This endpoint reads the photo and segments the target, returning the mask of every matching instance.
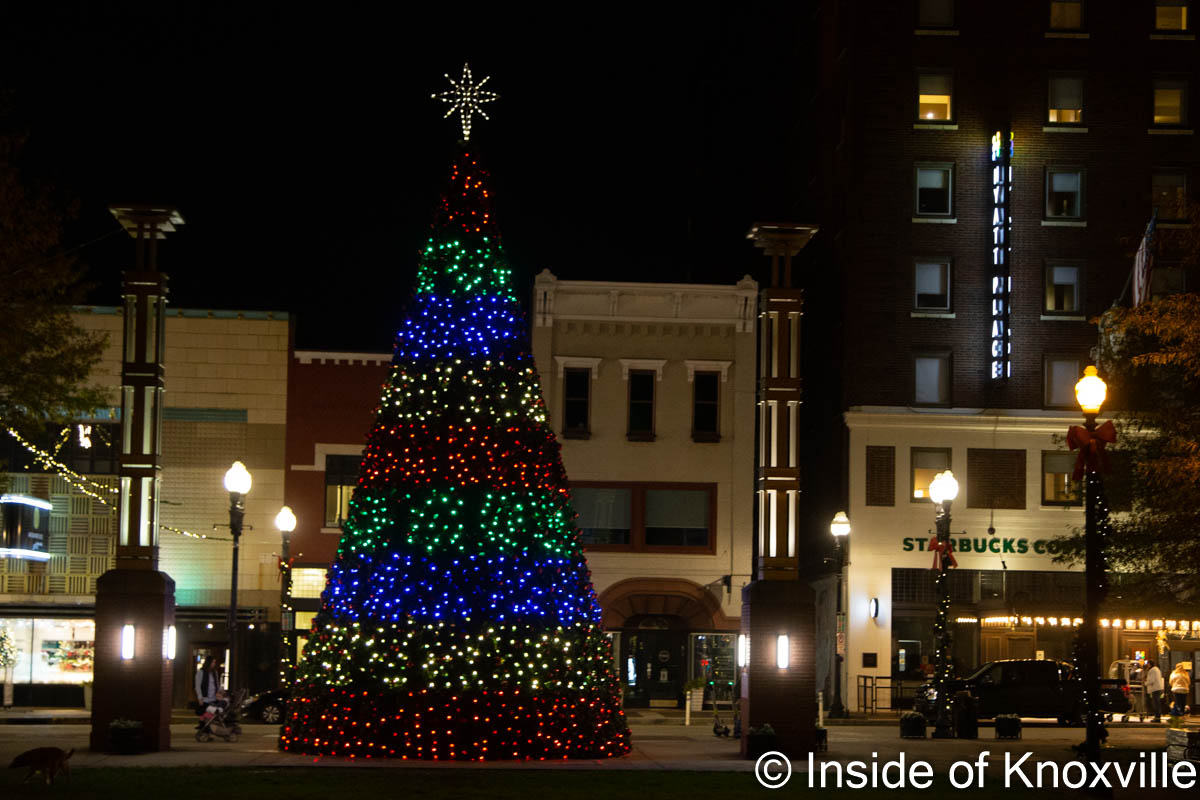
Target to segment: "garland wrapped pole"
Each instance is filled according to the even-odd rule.
[[[936,475],[928,488],[935,507],[936,536],[930,541],[930,548],[934,553],[933,569],[937,570],[937,583],[938,603],[934,634],[936,650],[935,657],[935,696],[937,705],[932,736],[936,738],[953,738],[952,702],[947,686],[953,678],[950,652],[952,644],[949,616],[951,601],[949,582],[949,569],[958,565],[953,553],[953,541],[950,536],[950,507],[958,492],[958,483],[949,469]]]
[[[1086,720],[1086,737],[1081,754],[1092,763],[1100,761],[1100,750],[1107,737],[1101,700],[1101,674],[1099,638],[1099,613],[1108,591],[1106,555],[1106,541],[1109,515],[1100,473],[1106,466],[1105,444],[1115,442],[1115,430],[1111,420],[1098,427],[1096,420],[1106,394],[1106,386],[1098,376],[1096,366],[1087,366],[1084,377],[1075,385],[1076,397],[1084,415],[1085,427],[1073,426],[1068,431],[1067,442],[1072,450],[1079,450],[1073,477],[1076,481],[1085,476],[1085,568],[1086,592],[1084,618],[1078,636],[1076,672],[1082,679],[1083,706]]]

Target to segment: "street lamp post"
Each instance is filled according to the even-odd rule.
[[[843,605],[845,554],[843,542],[847,540],[852,529],[846,511],[839,511],[831,522],[830,529],[837,547],[837,574],[835,632],[834,695],[829,713],[830,718],[842,718],[849,715],[842,699],[841,674],[844,657],[841,649],[844,639]]]
[[[232,536],[231,592],[227,623],[228,641],[228,654],[226,668],[229,689],[233,691],[235,676],[234,670],[236,646],[237,593],[238,589],[238,568],[240,537],[242,533],[245,510],[243,497],[251,490],[252,478],[242,462],[236,460],[224,476],[224,486],[230,494],[229,524]]]
[[[275,523],[281,535],[281,549],[279,565],[280,573],[280,679],[281,686],[286,686],[291,680],[291,643],[294,626],[294,617],[290,602],[291,576],[290,536],[297,524],[297,520],[290,507],[284,506],[276,516]]]
[[[958,492],[959,484],[949,469],[935,476],[929,487],[929,493],[935,507],[936,539],[934,544],[935,564],[937,568],[938,607],[935,625],[936,648],[935,673],[935,689],[937,708],[933,734],[933,738],[953,738],[953,728],[951,714],[951,702],[947,687],[951,679],[949,610],[951,601],[949,588],[948,571],[955,563],[950,535],[950,507]]]
[[[1103,536],[1098,525],[1098,504],[1103,489],[1096,455],[1103,443],[1097,435],[1096,419],[1106,396],[1106,385],[1099,377],[1095,366],[1088,366],[1083,377],[1075,386],[1076,397],[1084,416],[1086,434],[1081,436],[1071,431],[1068,436],[1073,448],[1077,443],[1081,448],[1081,458],[1085,475],[1085,606],[1084,619],[1079,634],[1079,655],[1082,673],[1086,726],[1085,755],[1089,761],[1097,762],[1102,743],[1107,736],[1100,701],[1099,611],[1107,593],[1107,585]]]

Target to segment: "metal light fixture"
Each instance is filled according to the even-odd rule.
[[[297,523],[297,519],[295,515],[289,507],[284,505],[275,518],[275,524],[278,530],[284,534],[289,534],[295,530]]]
[[[1083,376],[1075,385],[1075,393],[1077,401],[1085,415],[1098,415],[1106,397],[1106,383],[1099,377],[1096,366],[1087,366]]]
[[[879,602],[878,598],[872,597],[869,602],[869,615],[871,619],[877,619],[879,612]]]
[[[959,485],[951,470],[945,470],[935,476],[929,487],[930,497],[935,504],[941,505],[946,502],[952,502],[958,495]]]
[[[832,701],[829,714],[833,718],[842,718],[848,716],[842,697],[842,674],[844,658],[845,626],[843,610],[843,594],[845,590],[844,574],[846,563],[844,543],[848,541],[852,529],[847,513],[843,510],[836,513],[830,524],[830,530],[837,547],[836,618],[833,676],[834,681]]]
[[[251,475],[241,461],[235,461],[224,477],[224,486],[230,494],[229,523],[233,541],[231,565],[231,590],[227,626],[228,646],[225,675],[228,684],[226,688],[232,688],[234,671],[234,657],[236,653],[236,633],[239,550],[245,512],[243,497],[250,491],[252,484]]]
[[[244,495],[250,491],[252,484],[252,476],[241,461],[235,461],[229,470],[225,473],[224,480],[224,486],[226,490],[232,493]]]

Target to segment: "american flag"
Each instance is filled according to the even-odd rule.
[[[1134,308],[1150,299],[1151,282],[1154,256],[1153,245],[1156,217],[1152,216],[1149,222],[1136,254],[1133,272],[1133,287],[1132,304]]]

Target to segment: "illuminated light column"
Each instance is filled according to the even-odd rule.
[[[108,723],[119,717],[142,722],[142,746],[150,751],[170,748],[170,719],[174,648],[168,640],[175,626],[174,580],[158,570],[158,514],[162,451],[161,446],[167,277],[157,268],[157,243],[184,221],[172,206],[120,206],[109,210],[135,242],[135,267],[124,273],[122,358],[119,526],[115,568],[98,578],[96,601],[96,639],[91,741],[92,750],[108,750]]]
[[[769,723],[777,733],[778,750],[793,756],[811,752],[815,744],[816,692],[813,594],[807,583],[800,580],[800,544],[797,531],[801,489],[797,437],[802,399],[801,324],[803,312],[803,291],[792,287],[793,258],[817,232],[816,226],[790,223],[755,223],[747,236],[771,258],[770,284],[760,293],[759,314],[758,410],[757,507],[753,581],[742,590],[741,641],[747,644],[741,669],[742,754],[747,754],[747,730]]]
[[[1003,380],[1011,377],[1011,338],[1010,317],[1011,295],[1011,240],[1012,220],[1010,202],[1013,181],[1011,163],[1014,145],[1011,131],[1006,137],[996,130],[991,139],[991,202],[992,214],[991,237],[991,301],[990,379]]]

